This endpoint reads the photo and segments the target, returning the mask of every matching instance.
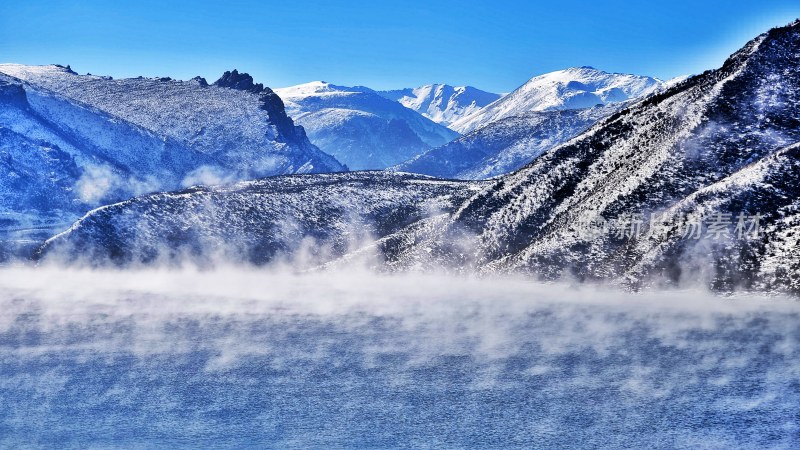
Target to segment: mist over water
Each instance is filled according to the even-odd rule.
[[[699,290],[635,293],[511,279],[478,280],[440,275],[377,275],[364,271],[303,274],[255,269],[100,271],[43,268],[0,269],[0,447],[148,447],[399,448],[554,447],[669,448],[798,447],[800,439],[800,304],[788,298],[743,296],[717,297]]]

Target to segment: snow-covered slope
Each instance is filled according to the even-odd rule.
[[[167,78],[137,78],[116,80],[106,77],[77,74],[67,68],[56,66],[26,66],[11,64],[1,64],[0,72],[26,81],[36,87],[48,90],[134,124],[158,136],[173,140],[184,146],[214,158],[222,166],[199,175],[197,181],[209,182],[214,179],[233,180],[281,174],[338,171],[344,169],[338,162],[309,143],[301,129],[295,126],[287,116],[280,98],[269,89],[254,83],[250,75],[228,72],[211,86],[199,77],[189,81],[180,81]]]
[[[522,167],[550,149],[563,143],[585,130],[600,119],[609,115],[618,109],[618,104],[582,109],[542,111],[532,112],[499,120],[438,148],[432,149],[417,157],[393,168],[395,170],[422,174],[451,179],[484,179],[512,172]]]
[[[15,78],[0,74],[0,254],[19,243],[24,243],[71,222],[92,207],[148,192],[181,187],[185,179],[198,167],[214,167],[214,160],[171,139],[158,136],[136,125],[50,91],[33,87]]]
[[[605,72],[588,66],[557,71],[534,77],[514,91],[485,107],[452,123],[450,128],[464,134],[501,119],[533,111],[586,108],[600,104],[619,103],[640,97],[657,91],[664,83],[657,79],[645,76]]]
[[[623,110],[568,143],[545,154],[521,170],[497,181],[493,186],[470,200],[450,219],[434,227],[411,229],[391,239],[394,265],[415,266],[426,260],[431,264],[457,264],[483,271],[524,271],[546,277],[611,280],[638,285],[652,279],[674,283],[701,282],[721,290],[741,287],[780,288],[800,293],[800,249],[797,245],[800,182],[797,162],[800,137],[800,21],[759,36],[729,58],[720,69],[699,75]],[[761,236],[737,235],[740,213],[746,218],[745,227],[753,225],[753,216],[760,215]],[[722,240],[708,234],[713,222],[730,234]],[[688,225],[699,221],[700,235],[695,239],[693,229]],[[463,244],[456,251],[451,243],[457,239]]]
[[[406,107],[411,109],[436,122],[449,127],[454,122],[477,111],[500,98],[500,94],[491,93],[469,86],[452,86],[445,84],[433,84],[420,87],[386,91],[378,91],[379,94],[391,100],[397,101]]]
[[[312,266],[360,248],[373,240],[394,232],[409,224],[430,216],[450,213],[469,196],[486,186],[486,182],[452,182],[425,177],[383,172],[354,172],[348,173],[277,177],[218,187],[198,187],[180,192],[148,195],[95,210],[73,225],[69,230],[49,241],[42,251],[46,258],[62,258],[90,264],[188,263],[247,262],[258,264],[283,260],[290,261],[296,268]]]
[[[114,80],[102,77],[77,75],[65,66],[26,66],[5,64],[0,67],[0,255],[51,233],[55,227],[62,228],[92,208],[148,192],[173,190],[200,183],[216,183],[272,174],[344,170],[343,166],[311,144],[300,127],[296,127],[286,115],[281,101],[274,93],[252,82],[247,74],[227,73],[212,87],[200,79],[184,82],[161,79]]]
[[[458,137],[457,133],[428,119],[396,102],[383,97],[373,90],[362,87],[345,87],[323,82],[313,82],[274,90],[285,102],[287,111],[305,130],[313,143],[345,164],[351,169],[383,169],[401,162]]]

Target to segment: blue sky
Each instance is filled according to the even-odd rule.
[[[634,2],[630,1],[432,1],[249,1],[221,0],[112,2],[107,0],[65,1],[11,0],[0,2],[0,61],[31,64],[70,63],[75,70],[119,77],[143,75],[187,79],[199,74],[213,81],[226,69],[234,68],[251,73],[259,81],[276,88],[318,79],[345,85],[364,85],[379,89],[414,86],[435,82],[470,85],[499,92],[512,90],[534,75],[571,66],[589,65],[609,71],[636,73],[666,78],[719,66],[728,54],[769,27],[784,24],[800,16],[800,2],[779,0]]]

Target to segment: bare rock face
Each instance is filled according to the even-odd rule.
[[[225,72],[217,81],[212,84],[215,86],[223,87],[256,93],[260,93],[264,90],[263,83],[255,84],[252,76],[246,73],[239,73],[235,68],[234,70]]]

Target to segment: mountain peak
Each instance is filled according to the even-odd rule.
[[[231,71],[226,71],[218,80],[213,83],[214,86],[223,87],[256,93],[261,93],[264,89],[263,84],[259,83],[254,83],[253,77],[247,73],[240,73],[235,68]]]
[[[455,86],[444,83],[433,83],[414,88],[409,88],[378,92],[378,94],[388,99],[399,102],[404,106],[417,112],[439,124],[449,127],[451,124],[500,98],[499,94],[487,92],[470,86]]]
[[[779,63],[796,60],[796,49],[800,41],[800,18],[787,25],[773,28],[751,40],[740,49],[727,58],[718,72],[722,74],[731,74],[736,72],[751,63],[764,67],[774,66]]]
[[[580,81],[583,79],[596,80],[618,78],[625,77],[633,79],[638,79],[657,80],[652,77],[627,73],[613,72],[606,71],[592,66],[581,66],[577,67],[571,67],[546,73],[532,77],[527,83],[543,80],[555,82],[568,81]]]
[[[762,36],[772,37],[773,38],[781,36],[787,33],[800,33],[800,17],[792,22],[786,25],[773,28],[766,32]]]
[[[610,74],[610,73],[592,66],[586,65],[582,66],[576,66],[554,71],[547,73],[597,73]]]
[[[70,65],[69,64],[65,66],[60,64],[53,64],[53,66],[63,70],[65,72],[73,75],[77,75],[77,72],[76,72],[72,70]]]
[[[375,93],[372,89],[362,86],[349,86],[337,85],[324,81],[312,81],[310,82],[282,88],[275,89],[275,92],[284,99],[293,99],[304,98],[312,96],[320,96],[331,95],[335,96],[350,95],[361,93]]]
[[[571,67],[555,72],[592,72],[609,73],[607,72],[592,66],[586,65],[581,66]]]
[[[196,76],[191,79],[188,81],[194,82],[200,85],[200,86],[207,87],[208,85],[207,80],[204,78],[200,76]]]
[[[580,109],[613,103],[619,103],[650,94],[664,87],[664,82],[651,77],[638,75],[606,72],[590,66],[582,66],[563,69],[535,76],[514,91],[484,108],[451,124],[452,128],[462,134],[466,134],[490,123],[509,117],[523,115],[532,111],[572,109]]]

